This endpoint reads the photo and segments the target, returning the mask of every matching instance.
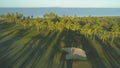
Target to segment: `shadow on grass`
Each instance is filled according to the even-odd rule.
[[[118,40],[117,38],[114,42],[116,47],[120,50],[120,41],[119,43],[120,37]]]
[[[6,58],[10,55],[9,52],[13,49],[10,48],[14,42],[18,41],[19,40],[28,33],[27,32],[26,30],[24,33],[23,32],[22,34],[20,29],[14,36],[9,39],[5,41],[0,43],[0,67],[4,68],[8,68],[8,64],[6,63],[8,63],[8,59]],[[6,35],[6,37],[14,33],[14,31],[12,32],[7,35]],[[3,39],[5,36],[3,37],[1,38]]]
[[[75,34],[75,33],[70,31],[66,32],[67,31],[57,32],[46,32],[46,34],[40,33],[36,35],[32,34],[33,36],[34,37],[30,37],[30,39],[25,42],[23,42],[23,45],[17,45],[12,48],[10,47],[12,46],[14,42],[18,41],[21,42],[20,39],[23,40],[23,36],[24,38],[28,33],[28,32],[23,30],[19,30],[19,31],[15,36],[10,39],[5,41],[5,42],[0,43],[1,47],[0,45],[0,67],[3,68],[74,68],[72,64],[74,63],[74,61],[68,60],[65,59],[65,55],[68,54],[61,49],[64,47],[79,47],[81,42],[81,44],[83,48],[84,51],[85,49],[87,56],[88,60],[91,62],[92,66],[92,68],[107,68],[106,64],[103,63],[105,62],[101,59],[93,45],[89,40],[88,38],[84,38],[82,35],[79,39],[74,38]],[[104,51],[106,58],[111,66],[111,68],[115,66],[116,67],[118,67],[120,62],[118,58],[118,61],[117,59],[119,55],[115,53],[115,52],[112,48],[107,46],[108,45],[101,42],[98,40],[99,43],[105,52]],[[64,42],[65,46],[61,47],[61,41]],[[9,34],[4,37],[11,35]],[[2,38],[4,38],[3,36]],[[25,37],[24,39],[26,39]]]
[[[104,52],[104,55],[107,61],[106,63],[109,67],[110,68],[119,68],[120,66],[120,57],[119,59],[120,55],[120,54],[118,54],[114,48],[113,48],[111,44],[106,41],[107,42],[102,42],[100,39],[96,40],[100,42],[99,43],[101,46]]]
[[[97,42],[100,46],[101,48],[102,46],[102,50],[105,58],[100,58],[103,56],[99,55],[98,54],[96,48],[94,48],[93,44],[88,40],[93,40],[91,39],[82,37],[84,38],[80,40],[82,41],[81,42],[83,46],[83,48],[86,52],[88,58],[92,65],[92,68],[119,68],[120,66],[120,59],[119,58],[120,56],[116,51],[111,45],[112,44],[108,43],[108,41],[103,42],[103,41],[97,38],[96,37],[96,41],[93,42]]]
[[[31,40],[29,40],[26,44],[22,45],[16,45],[16,47],[13,47],[16,49],[9,49],[12,44],[13,43],[21,38],[15,38],[17,37],[21,37],[22,39],[23,35],[16,35],[12,38],[6,41],[1,43],[1,44],[5,44],[6,45],[0,47],[2,47],[1,49],[5,52],[1,54],[3,57],[4,58],[0,58],[1,60],[1,62],[0,67],[5,68],[9,68],[7,67],[11,68],[15,67],[20,68],[25,68],[29,67],[28,68],[32,67],[35,68],[39,68],[35,66],[38,66],[43,68],[47,67],[45,68],[53,68],[53,66],[52,62],[53,62],[52,56],[54,56],[55,52],[54,53],[54,48],[57,48],[53,46],[57,45],[57,42],[56,41],[60,41],[58,40],[59,36],[59,34],[57,38],[58,39],[55,39],[57,35],[58,33],[59,32],[55,32],[53,33],[49,33],[45,36],[44,36],[40,34],[37,35],[31,38]],[[9,55],[7,52],[17,49],[18,48],[18,50],[15,50],[18,52],[12,53],[13,52],[9,53],[13,55],[9,56],[6,60],[6,57],[2,55],[7,55],[5,56]],[[40,65],[42,64],[38,62],[43,62],[44,64],[44,61],[48,61],[43,65]],[[47,51],[48,53],[47,57],[46,58]],[[43,61],[42,61],[44,58],[45,56],[45,60]],[[21,46],[21,48],[19,48],[17,47]],[[52,44],[53,42],[53,40],[54,42],[54,44]],[[57,40],[55,41],[54,41],[54,40]],[[6,44],[4,43],[8,43]]]
[[[91,62],[92,66],[92,68],[106,68],[104,63],[102,61],[96,50],[93,46],[92,43],[86,38],[84,36],[82,40],[81,38],[81,42],[83,46],[83,50],[85,50],[88,60]]]
[[[64,32],[64,37],[65,37],[63,41],[64,41],[65,45],[65,47],[78,47],[79,45],[78,41],[76,41],[75,37],[74,39],[75,33],[73,31],[69,30],[70,31]],[[64,64],[61,66],[64,66],[65,67],[66,66],[66,68],[73,68],[73,62],[75,61],[71,60],[67,60],[65,59],[65,55],[68,53],[64,52],[61,57],[62,58],[64,59],[62,59]],[[66,64],[66,65],[65,65],[65,64]],[[62,67],[62,68],[63,68],[63,67]]]
[[[15,24],[11,23],[0,23],[0,32],[4,32],[15,26]]]
[[[12,31],[0,37],[0,41],[1,40],[6,37],[14,33],[16,31]]]

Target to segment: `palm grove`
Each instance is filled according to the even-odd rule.
[[[2,23],[7,24],[15,24],[13,25],[22,27],[22,29],[26,30],[30,29],[28,30],[36,30],[36,32],[39,32],[41,30],[49,30],[51,32],[55,31],[62,32],[60,31],[71,32],[76,33],[78,35],[83,36],[87,38],[91,38],[94,39],[98,38],[102,40],[103,42],[107,41],[111,41],[112,42],[116,40],[119,40],[120,38],[120,21],[119,19],[120,17],[95,17],[91,16],[85,17],[69,16],[64,15],[62,16],[58,16],[57,14],[50,12],[52,13],[47,13],[42,16],[44,17],[38,18],[40,17],[36,18],[33,18],[33,16],[29,17],[19,13],[13,14],[14,13],[9,13],[5,15],[0,15],[0,18],[4,18],[6,20]]]

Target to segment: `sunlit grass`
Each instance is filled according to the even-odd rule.
[[[86,51],[87,59],[85,60],[73,60],[72,68],[111,68],[116,67],[116,68],[120,66],[120,58],[119,60],[120,52],[119,44],[120,44],[118,41],[113,42],[115,43],[107,42],[103,42],[103,41],[99,39],[95,39],[87,38],[81,35],[80,38],[76,37],[75,38],[74,32],[65,32],[64,30],[62,31],[57,31],[41,30],[38,32],[34,29],[28,30],[30,29],[22,29],[19,25],[18,29],[15,29],[15,27],[11,27],[4,29],[1,30],[0,37],[0,67],[5,68],[44,68],[68,68],[67,65],[67,61],[65,58],[66,53],[62,50],[62,48],[67,47],[77,47],[81,48]]]

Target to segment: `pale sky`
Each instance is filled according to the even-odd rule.
[[[81,7],[85,8],[83,7],[90,8],[120,8],[120,0],[62,0],[64,1],[60,0],[0,0],[0,7],[78,7],[83,8]]]

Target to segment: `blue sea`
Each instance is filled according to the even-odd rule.
[[[120,8],[0,8],[0,14],[15,13],[17,12],[20,13],[24,14],[26,16],[41,17],[46,13],[54,12],[55,13],[59,15],[60,16],[67,15],[68,16],[72,16],[76,15],[80,17],[87,16],[120,16]]]

